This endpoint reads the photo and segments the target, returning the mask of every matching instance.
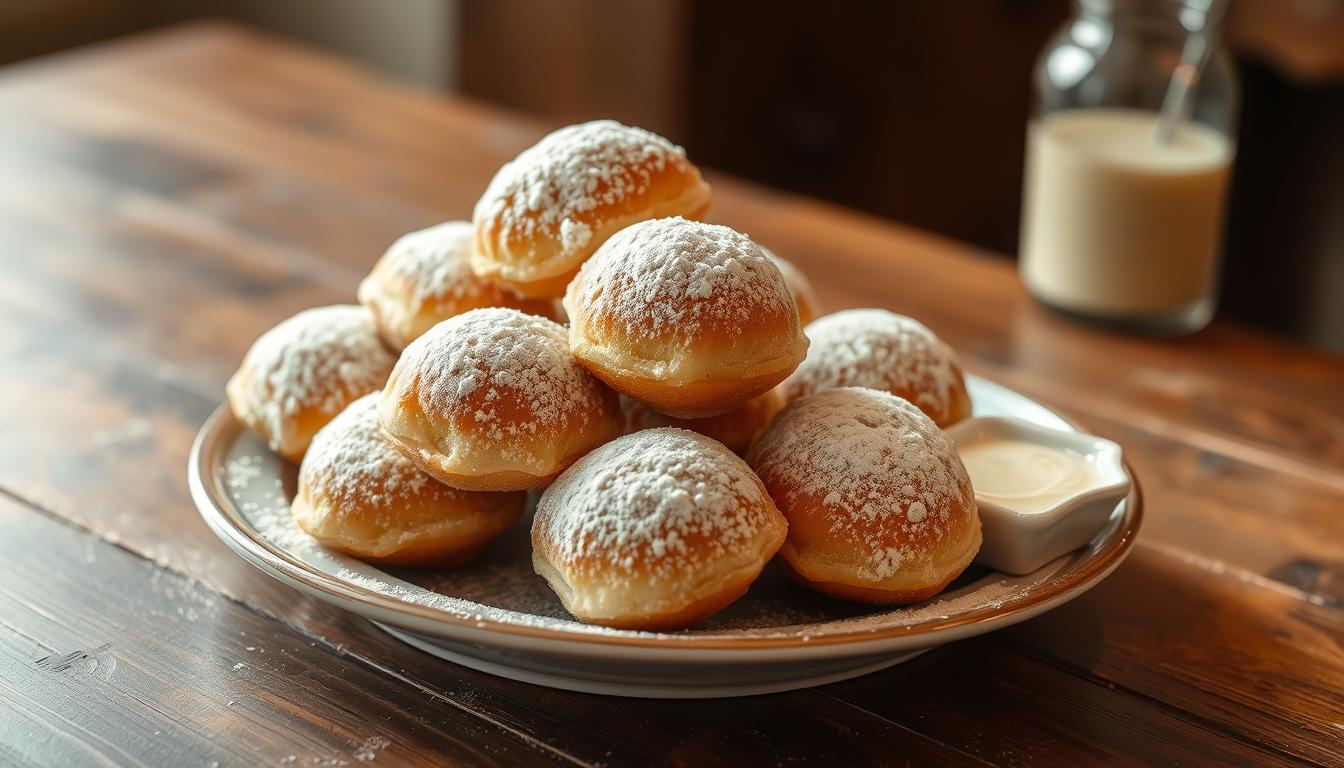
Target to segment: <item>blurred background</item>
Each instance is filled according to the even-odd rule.
[[[392,78],[529,112],[558,124],[603,116],[646,127],[685,145],[697,163],[945,234],[1011,259],[1017,248],[1024,145],[1034,59],[1069,12],[1068,0],[967,0],[963,2],[796,2],[679,0],[0,0],[0,63],[10,63],[193,18],[228,17],[361,60]],[[1222,314],[1276,334],[1344,351],[1344,0],[1231,0],[1225,31],[1243,86],[1238,149],[1225,232]]]

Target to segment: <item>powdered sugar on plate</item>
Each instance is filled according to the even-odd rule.
[[[454,597],[361,565],[359,569],[344,566],[335,573],[343,581],[382,596],[441,611],[484,628],[491,622],[581,634],[651,638],[670,641],[741,637],[762,638],[818,638],[836,634],[878,631],[896,626],[915,626],[924,622],[937,621],[980,609],[1000,610],[1029,595],[1031,590],[1049,579],[1048,574],[1013,579],[982,577],[927,601],[910,607],[877,609],[832,601],[820,606],[820,598],[768,571],[749,593],[735,605],[691,629],[674,632],[625,630],[577,622],[560,608],[553,595],[540,599],[544,604],[531,611],[510,610]],[[407,579],[437,582],[438,589],[451,589],[451,579],[407,572],[400,575]],[[536,589],[550,590],[542,583]],[[529,599],[538,593],[528,590]]]
[[[238,453],[228,460],[222,472],[232,501],[257,532],[281,548],[302,559],[314,556],[326,550],[295,524],[290,513],[290,496],[286,488],[284,475],[293,471],[292,467],[283,463],[273,455]]]

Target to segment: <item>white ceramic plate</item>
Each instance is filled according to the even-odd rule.
[[[651,633],[587,626],[570,617],[531,566],[526,519],[493,544],[478,563],[460,570],[431,572],[375,567],[321,547],[294,526],[288,514],[297,472],[230,416],[222,405],[199,430],[187,469],[193,497],[209,527],[240,556],[286,584],[373,621],[395,637],[432,654],[481,671],[541,685],[604,694],[674,698],[738,696],[802,688],[853,677],[890,666],[938,645],[1003,628],[1051,609],[1085,592],[1110,573],[1128,554],[1142,518],[1138,482],[1090,543],[1025,576],[1009,576],[974,566],[938,597],[919,605],[896,609],[854,605],[816,595],[792,583],[771,567],[737,603],[694,629],[671,633]],[[1011,416],[1056,429],[1075,430],[1066,420],[1024,396],[983,379],[967,377],[975,414]]]

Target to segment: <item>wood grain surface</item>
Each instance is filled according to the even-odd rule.
[[[913,230],[716,175],[713,219],[748,232],[810,273],[828,309],[879,305],[921,318],[960,350],[971,370],[1028,393],[1126,448],[1150,504],[1136,553],[1105,583],[1076,602],[1002,633],[956,644],[876,675],[808,691],[728,701],[664,702],[597,697],[512,683],[433,659],[389,639],[367,624],[278,585],[231,554],[198,519],[185,488],[186,455],[196,428],[222,397],[222,384],[256,335],[305,306],[352,301],[355,283],[398,234],[448,218],[464,218],[495,168],[552,126],[391,84],[342,61],[229,25],[191,25],[0,71],[0,372],[0,555],[9,575],[0,585],[0,763],[22,765],[351,765],[374,759],[392,764],[643,764],[1344,765],[1344,360],[1219,323],[1185,340],[1122,337],[1064,321],[1029,301],[1008,262]]]

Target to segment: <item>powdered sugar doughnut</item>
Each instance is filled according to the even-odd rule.
[[[401,565],[447,566],[464,564],[474,558],[488,542],[508,528],[520,515],[527,496],[524,492],[498,493],[463,491],[443,485],[425,473],[398,451],[377,423],[378,392],[361,397],[317,433],[301,464],[297,493],[290,509],[298,525],[327,547],[373,562]]]
[[[499,170],[476,205],[473,220],[476,238],[473,270],[527,297],[559,297],[578,268],[612,233],[641,220],[674,215],[701,217],[710,204],[710,189],[680,147],[655,134],[605,119],[571,126],[554,131]]]
[[[744,455],[754,439],[770,422],[783,405],[782,395],[774,388],[733,408],[723,414],[696,419],[680,419],[661,413],[642,403],[627,397],[621,397],[621,404],[626,420],[626,431],[630,433],[658,427],[675,427],[699,433],[722,443],[737,455]]]
[[[781,272],[798,308],[800,323],[807,326],[820,312],[821,306],[810,281],[804,273],[793,263],[779,256],[764,246],[760,246],[766,255],[774,262]]]
[[[233,416],[261,435],[278,454],[291,461],[300,461],[314,434],[355,399],[383,386],[396,358],[381,342],[369,311],[360,306],[340,305],[305,310],[275,326],[256,340],[225,387]]]
[[[810,395],[787,406],[755,443],[747,459],[788,521],[789,535],[779,555],[801,581],[826,594],[862,602],[887,604],[919,602],[938,593],[968,566],[981,544],[980,519],[969,478],[951,441],[925,414],[909,402],[886,392],[861,388],[837,388]]]
[[[553,301],[524,299],[474,274],[469,263],[473,245],[473,228],[469,222],[450,221],[406,234],[394,242],[359,285],[357,299],[371,310],[380,332],[389,345],[399,350],[440,321],[473,309],[488,307],[510,307],[525,312],[555,319],[555,307]]]
[[[942,428],[971,415],[971,405],[961,368],[955,352],[924,325],[911,318],[880,309],[851,309],[821,317],[807,326],[805,331],[811,343],[806,358],[782,387],[788,401],[830,388],[856,386],[886,391],[913,402]]]
[[[425,472],[454,487],[470,490],[518,490],[541,487],[586,451],[622,433],[623,421],[616,395],[577,363],[569,352],[565,329],[552,321],[503,307],[473,310],[438,324],[407,347],[389,378],[379,410],[380,423],[398,447]]]
[[[707,617],[742,595],[785,539],[786,523],[751,469],[722,445],[704,436],[678,429],[659,428],[628,435],[594,450],[561,475],[541,496],[532,527],[534,569],[548,581],[568,610],[582,621],[617,627],[650,630],[683,627]]]
[[[638,223],[612,236],[584,266],[567,290],[564,303],[570,319],[570,344],[578,360],[615,389],[662,412],[681,418],[699,418],[723,413],[764,392],[784,379],[803,360],[808,344],[800,329],[796,305],[778,268],[749,237],[728,228],[674,217]]]

